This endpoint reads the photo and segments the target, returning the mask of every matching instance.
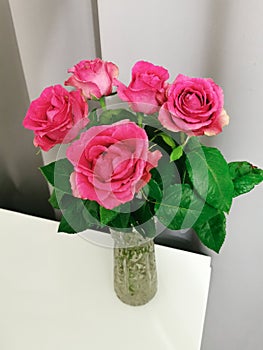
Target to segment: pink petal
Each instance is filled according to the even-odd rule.
[[[228,125],[229,123],[229,117],[224,109],[223,109],[221,113],[213,122],[209,127],[204,130],[204,134],[208,136],[212,136],[216,135],[221,132],[223,127]]]

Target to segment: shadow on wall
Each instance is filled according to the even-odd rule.
[[[32,143],[32,133],[26,130],[22,126],[22,121],[29,105],[29,100],[17,46],[8,0],[3,0],[0,4],[0,38],[1,54],[0,58],[1,74],[1,81],[5,83],[1,85],[0,112],[1,123],[0,136],[0,207],[16,211],[47,218],[54,218],[54,213],[47,200],[49,196],[47,185],[39,171],[38,167],[42,165],[41,155],[36,156],[36,150]]]
[[[225,50],[225,44],[231,22],[231,14],[229,10],[229,0],[216,0],[210,3],[210,15],[207,21],[207,28],[205,36],[206,38],[206,52],[203,69],[203,75],[207,77],[211,76],[214,80],[220,84],[220,80],[222,76],[222,71],[224,70]]]
[[[224,82],[224,78],[226,41],[228,34],[228,32],[231,28],[231,13],[230,9],[231,3],[227,0],[213,0],[209,6],[209,15],[207,19],[206,29],[206,33],[204,33],[206,40],[204,62],[203,60],[202,76],[211,78],[225,90]],[[205,144],[211,147],[220,147],[221,150],[227,136],[228,128],[225,128],[223,133],[218,135],[215,137],[202,137],[201,141]],[[226,106],[228,113],[228,106]]]

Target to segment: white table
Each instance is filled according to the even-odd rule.
[[[160,246],[156,246],[159,287],[156,297],[145,306],[131,307],[120,302],[115,295],[113,289],[113,269],[112,250],[92,244],[78,235],[55,234],[59,223],[1,209],[0,211],[0,350],[103,350],[117,350],[121,349],[130,350],[199,350],[201,342],[210,278],[210,257]]]

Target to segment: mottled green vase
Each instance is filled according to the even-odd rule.
[[[114,253],[114,289],[119,299],[126,304],[136,306],[143,305],[150,301],[155,295],[157,291],[157,276],[155,256],[154,241],[151,239],[144,239],[138,232],[134,230],[135,231],[122,233],[115,231],[111,232],[115,242]]]

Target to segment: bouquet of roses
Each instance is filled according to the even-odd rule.
[[[199,140],[199,136],[205,135],[210,137],[222,132],[222,128],[228,124],[229,118],[224,108],[223,91],[212,79],[194,78],[179,74],[172,83],[168,83],[169,73],[165,68],[143,61],[137,62],[132,69],[132,78],[130,84],[126,86],[118,80],[118,68],[115,64],[98,59],[81,61],[68,71],[71,75],[64,85],[74,87],[70,91],[60,85],[47,87],[36,100],[31,103],[23,123],[24,127],[34,131],[34,145],[46,151],[59,144],[68,144],[65,157],[40,168],[42,173],[54,189],[49,201],[53,207],[61,209],[62,215],[59,227],[60,232],[76,233],[91,228],[101,230],[109,227],[122,232],[130,232],[135,228],[144,237],[153,237],[158,234],[157,221],[164,227],[174,230],[193,228],[204,245],[218,252],[224,241],[226,232],[226,216],[229,212],[233,198],[249,191],[263,180],[263,171],[255,166],[245,161],[227,163],[218,149],[203,145]],[[107,104],[107,97],[117,93],[122,102],[112,106]],[[89,111],[88,100],[97,100],[98,107]]]

